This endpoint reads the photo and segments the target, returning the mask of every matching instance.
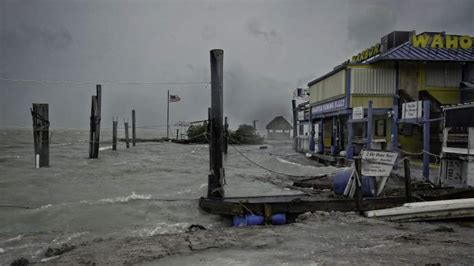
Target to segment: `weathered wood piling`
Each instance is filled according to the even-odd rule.
[[[135,109],[132,109],[132,144],[134,148],[136,145],[136,122]]]
[[[49,124],[50,126],[49,117],[49,105],[47,104],[33,103],[33,107],[31,111],[33,123],[34,148],[35,158],[35,168],[45,167],[49,167]]]
[[[89,151],[89,158],[98,158],[99,153],[100,139],[100,131],[101,109],[101,86],[99,83],[96,87],[96,95],[92,97],[91,109],[90,124],[90,130]]]
[[[211,140],[210,138],[212,167],[208,182],[208,198],[223,198],[224,196],[223,182],[224,178],[223,159],[223,90],[223,61],[224,51],[221,49],[215,49],[210,51],[211,77],[211,122]]]
[[[126,148],[129,148],[130,146],[129,141],[130,143],[129,137],[128,122],[124,121],[125,134]]]

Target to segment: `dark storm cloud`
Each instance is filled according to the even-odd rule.
[[[225,98],[225,112],[232,120],[232,126],[237,127],[235,120],[241,123],[252,124],[252,120],[259,120],[258,127],[261,131],[266,124],[275,116],[282,115],[288,118],[290,114],[290,108],[291,94],[288,89],[291,84],[268,77],[253,74],[248,71],[240,64],[233,64],[228,67],[224,74]]]
[[[278,35],[276,30],[265,27],[264,26],[260,20],[256,18],[252,18],[247,21],[246,25],[246,29],[249,34],[254,37],[259,38],[260,38],[266,41],[270,41],[278,38]]]
[[[374,2],[362,8],[356,8],[349,14],[347,26],[348,28],[348,37],[351,45],[359,49],[364,48],[380,40],[373,36],[382,36],[396,29],[397,17],[398,16],[397,11],[393,6],[388,3],[380,2]]]
[[[36,46],[40,45],[46,47],[50,49],[65,49],[71,44],[73,39],[71,33],[67,29],[63,28],[51,28],[41,27],[33,25],[26,25],[24,24],[19,27],[13,30],[7,31],[2,35],[2,41],[6,48],[23,48]]]
[[[0,75],[6,78],[18,78],[46,80],[176,82],[209,80],[209,49],[224,48],[224,81],[225,113],[230,117],[232,127],[258,120],[260,129],[275,116],[280,115],[290,118],[290,103],[293,89],[304,86],[361,50],[379,41],[381,36],[394,30],[441,31],[473,35],[472,0],[443,1],[439,0],[396,1],[386,0],[335,1],[331,0],[267,1],[211,1],[87,0],[77,1],[43,0],[30,1],[0,0]],[[170,116],[172,122],[205,119],[210,101],[210,89],[201,84],[185,86],[128,86],[111,84],[103,87],[103,118],[108,124],[114,114],[129,119],[131,107],[137,108],[140,124],[166,124],[166,93],[168,89],[173,93],[181,96],[182,101],[172,105]],[[54,127],[87,127],[90,108],[90,97],[94,92],[94,85],[61,85],[34,83],[17,83],[0,81],[0,124],[29,125],[31,119],[28,112],[32,102],[49,102]]]

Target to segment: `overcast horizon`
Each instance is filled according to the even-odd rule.
[[[95,82],[155,82],[160,83],[209,82],[209,50],[217,48],[224,50],[224,113],[229,117],[231,128],[257,120],[260,131],[273,117],[282,115],[290,121],[291,96],[295,87],[305,87],[308,82],[324,74],[353,55],[378,42],[382,36],[394,30],[443,31],[452,34],[474,35],[474,1],[461,0],[451,1],[434,0],[414,1],[365,0],[361,1],[249,1],[136,1],[88,0],[82,1],[24,0],[0,0],[0,79],[16,79],[88,82],[92,84],[64,84],[0,81],[0,126],[31,126],[30,106],[34,102],[49,102],[51,127],[89,128],[90,98],[95,92]],[[207,108],[210,104],[210,86],[206,84],[140,85],[104,84],[103,89],[102,127],[111,126],[113,116],[129,120],[131,109],[136,108],[138,125],[166,125],[166,90],[181,97],[180,102],[170,104],[170,123],[207,119]]]

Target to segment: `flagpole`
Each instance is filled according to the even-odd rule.
[[[169,100],[170,98],[169,91],[168,89],[167,96],[167,139],[169,139]]]

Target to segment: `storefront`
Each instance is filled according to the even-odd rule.
[[[473,38],[466,36],[457,36],[435,33],[424,33],[416,35],[415,32],[393,32],[381,38],[381,42],[370,47],[338,66],[332,71],[308,83],[310,95],[310,118],[316,144],[313,152],[328,154],[335,156],[346,156],[350,158],[362,148],[389,150],[397,149],[409,152],[423,151],[422,128],[412,124],[400,123],[399,117],[404,103],[418,101],[430,101],[431,117],[435,118],[441,115],[441,105],[473,101],[472,93],[461,93],[461,84],[474,82],[474,54],[472,46]],[[431,126],[431,147],[435,153],[440,148],[441,141],[439,137],[441,131],[441,123],[434,122]]]

